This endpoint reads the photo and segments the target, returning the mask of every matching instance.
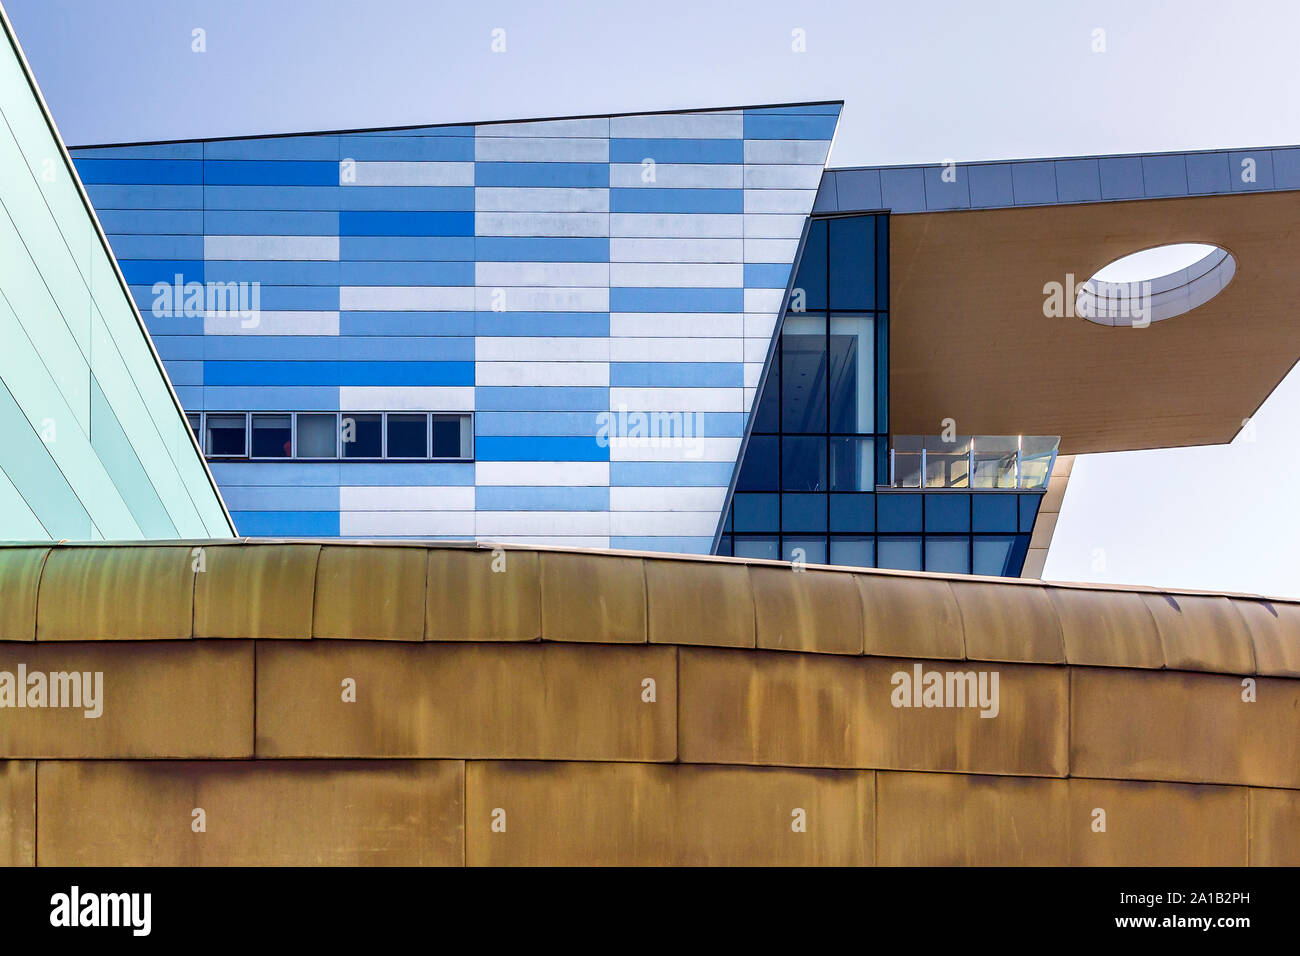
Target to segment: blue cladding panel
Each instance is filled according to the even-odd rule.
[[[474,236],[474,213],[462,211],[348,211],[339,212],[338,234],[345,236]]]
[[[523,162],[480,162],[475,164],[475,186],[513,187],[565,187],[604,188],[610,185],[609,165],[604,163]]]
[[[635,213],[722,213],[739,214],[744,212],[744,189],[717,189],[705,188],[683,189],[644,187],[646,188],[615,188],[610,191],[611,211]]]
[[[470,137],[414,136],[391,137],[344,136],[340,144],[341,158],[359,161],[448,162],[473,162],[475,157],[474,138]]]
[[[610,311],[615,312],[636,312],[643,313],[666,312],[744,312],[744,290],[720,288],[650,288],[626,287],[610,289]]]
[[[339,201],[341,210],[379,210],[402,211],[417,210],[440,211],[472,211],[474,207],[474,191],[472,187],[376,186],[350,186],[339,190]]]
[[[339,511],[231,511],[238,535],[244,536],[338,536],[340,532],[340,516]]]
[[[78,173],[84,184],[147,184],[151,185],[168,184],[203,184],[203,164],[199,162],[176,160],[82,159],[75,162]]]
[[[754,263],[746,263],[744,267],[744,279],[746,288],[763,288],[784,290],[787,286],[790,272],[790,264]]]
[[[476,506],[482,511],[609,511],[610,491],[608,487],[520,486],[485,486],[476,490]]]
[[[544,237],[477,237],[475,241],[476,258],[480,261],[498,261],[521,262],[530,261],[553,262],[608,262],[610,245],[609,238],[582,237],[578,238]]]
[[[256,212],[209,210],[202,214],[202,225],[195,221],[194,228],[186,230],[203,236],[205,227],[208,235],[221,235],[324,236],[339,235],[340,214],[336,211],[262,211]]]
[[[474,334],[475,312],[411,312],[395,311],[373,312],[349,311],[340,314],[340,335],[347,336],[356,335],[371,336],[382,335],[405,336],[425,335],[436,336],[470,336]]]
[[[129,285],[151,285],[156,282],[173,282],[176,275],[182,275],[186,281],[204,282],[204,260],[123,260],[118,263]]]
[[[434,362],[400,361],[396,362],[328,361],[317,362],[276,360],[272,361],[208,361],[204,363],[204,385],[217,386],[471,386],[474,382],[474,367],[472,362]]]
[[[203,144],[203,155],[206,160],[340,160],[339,137],[332,135],[315,135],[212,141]]]
[[[748,110],[744,120],[744,134],[747,139],[804,140],[829,140],[833,135],[838,119],[838,115],[807,115],[777,114]]]
[[[610,386],[643,387],[692,387],[737,388],[743,386],[743,369],[737,363],[689,363],[648,362],[644,363],[610,363]]]
[[[340,239],[340,259],[347,261],[375,261],[390,262],[413,261],[474,261],[476,240],[472,237],[427,237],[423,236],[397,237],[345,236]]]
[[[248,161],[208,160],[203,164],[202,181],[207,185],[267,185],[338,186],[340,179],[340,166],[335,162],[289,161]]]
[[[350,286],[376,285],[385,286],[473,286],[475,279],[474,263],[461,261],[456,262],[348,261],[337,264],[334,283]]]
[[[573,386],[560,388],[552,387],[505,387],[477,386],[474,406],[481,411],[563,411],[584,410],[592,412],[608,411],[610,403],[608,388],[581,387]]]
[[[609,461],[609,445],[602,447],[594,436],[581,436],[503,436],[481,437],[476,439],[476,457],[482,461]]]
[[[694,164],[744,164],[744,144],[742,139],[717,139],[703,140],[681,139],[610,139],[610,162],[641,164],[646,159],[651,159],[657,164],[671,163]]]
[[[255,291],[262,315],[253,329],[217,313],[145,317],[189,408],[210,411],[475,411],[473,462],[433,466],[416,462],[217,462],[213,471],[227,488],[241,533],[466,538],[480,530],[475,512],[492,512],[490,536],[553,540],[707,551],[746,422],[776,306],[790,275],[790,242],[766,242],[760,262],[745,262],[745,237],[768,238],[778,216],[744,216],[767,201],[794,219],[808,212],[840,106],[821,105],[279,137],[85,151],[79,158],[138,301],[150,312],[155,282],[239,283]],[[637,416],[669,436],[662,448],[610,441]],[[640,186],[636,169],[648,157],[661,167],[654,183]],[[607,518],[564,519],[554,513],[610,513]],[[375,495],[381,486],[402,486],[418,493]]]

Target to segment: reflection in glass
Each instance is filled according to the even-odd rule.
[[[335,458],[337,454],[338,423],[335,414],[308,414],[300,413],[297,417],[297,453],[299,458]]]
[[[874,539],[868,536],[836,536],[830,538],[829,560],[832,565],[869,568],[875,566]]]
[[[827,466],[826,459],[826,438],[819,436],[786,435],[782,439],[782,477],[781,488],[786,491],[825,491]]]
[[[831,316],[830,323],[829,356],[830,370],[830,432],[871,434],[874,430],[875,389],[874,384],[874,320],[868,316]]]
[[[970,572],[969,538],[963,536],[951,537],[927,537],[925,543],[925,570],[937,572],[965,574]]]
[[[822,536],[812,537],[797,537],[785,536],[783,540],[783,560],[790,561],[799,561],[806,564],[827,564],[827,545],[826,538]]]
[[[776,536],[750,536],[734,535],[734,550],[735,556],[740,557],[775,560],[779,558],[778,542]]]
[[[926,486],[933,488],[963,488],[969,485],[971,438],[956,436],[947,441],[942,435],[924,437],[926,453]]]
[[[207,437],[206,452],[210,456],[241,457],[246,455],[246,419],[243,414],[233,415],[209,414],[206,418]]]
[[[874,440],[866,439],[834,437],[830,439],[830,491],[873,491],[875,486],[874,467]]]
[[[343,454],[345,458],[379,458],[382,454],[382,416],[378,414],[365,414],[345,413],[342,417]]]
[[[919,537],[908,536],[904,537],[882,537],[877,539],[877,567],[904,570],[922,570],[921,553],[921,541]]]
[[[289,414],[268,415],[255,413],[252,417],[252,445],[251,456],[261,458],[291,458],[292,448],[292,420]]]
[[[783,325],[781,354],[782,430],[789,432],[824,432],[827,428],[826,401],[827,375],[826,327],[824,315],[792,315],[787,316]]]

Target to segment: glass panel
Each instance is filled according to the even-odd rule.
[[[798,289],[803,291],[802,311],[815,310],[824,310],[826,306],[827,240],[827,221],[823,219],[811,222],[791,297],[791,311],[797,311],[800,304]]]
[[[973,540],[974,574],[997,576],[1004,576],[1010,573],[1007,564],[1015,537],[1007,534],[1006,536],[976,536]]]
[[[1046,487],[1059,442],[1059,438],[1047,437],[1023,437],[1021,441],[1021,473],[1020,488],[1025,489],[1037,489]]]
[[[1018,512],[1017,495],[1009,494],[973,494],[973,530],[977,532],[1005,532],[1014,533],[1018,526]]]
[[[876,368],[875,385],[876,399],[875,430],[879,433],[889,433],[889,383],[890,379],[889,358],[889,323],[887,315],[879,314],[875,317],[876,335]]]
[[[922,506],[921,495],[907,493],[886,493],[877,495],[877,530],[884,532],[920,532],[922,528]]]
[[[952,532],[970,532],[972,495],[961,493],[935,493],[924,495],[924,511],[925,531]]]
[[[966,574],[970,572],[969,538],[961,535],[961,537],[927,537],[925,543],[925,570],[938,572]]]
[[[788,536],[783,538],[783,560],[790,561],[800,561],[806,564],[827,564],[827,543],[825,537],[792,537]]]
[[[825,318],[821,315],[788,315],[783,324],[781,355],[782,359],[782,430],[789,432],[824,432],[827,428],[826,399],[827,348]]]
[[[1042,496],[1037,494],[1023,495],[1018,495],[1019,501],[1019,531],[1024,532],[1032,532],[1036,520],[1037,512]]]
[[[720,539],[717,553],[720,555],[732,555],[732,538],[728,535],[723,535]]]
[[[751,436],[746,448],[740,474],[737,481],[737,491],[776,491],[779,487],[779,438]]]
[[[345,458],[378,458],[382,456],[382,417],[378,414],[359,414],[345,413],[341,418],[343,454]]]
[[[921,436],[897,436],[893,442],[890,483],[894,488],[920,487],[921,454],[923,443]]]
[[[814,532],[825,532],[827,523],[827,503],[826,496],[821,494],[783,494],[781,508],[782,530]]]
[[[434,415],[432,423],[433,445],[432,458],[462,458],[467,450],[463,444],[463,422],[468,416]]]
[[[246,417],[241,414],[237,415],[209,414],[206,419],[207,427],[207,436],[206,451],[209,456],[233,456],[242,457],[246,455]]]
[[[835,491],[874,491],[875,486],[874,463],[874,441],[870,439],[846,438],[830,438],[830,490]]]
[[[201,416],[197,414],[188,414],[186,416],[189,426],[195,437],[201,442]]]
[[[829,308],[840,310],[871,310],[875,308],[875,217],[835,218],[829,222]]]
[[[387,458],[427,458],[427,416],[423,414],[388,414],[387,419]]]
[[[277,415],[253,414],[252,419],[252,445],[251,456],[261,458],[291,458],[292,448],[292,435],[291,416],[287,414]]]
[[[829,551],[830,563],[834,565],[869,568],[875,566],[874,539],[868,536],[848,537],[831,537]]]
[[[830,525],[832,531],[851,532],[872,532],[875,527],[875,495],[865,494],[830,494]]]
[[[774,536],[764,536],[760,537],[736,535],[733,540],[734,556],[739,557],[766,559],[775,559],[779,558],[778,539]]]
[[[337,454],[338,423],[335,414],[298,414],[297,419],[297,458],[336,458]]]
[[[971,488],[1016,488],[1016,462],[1018,447],[1018,440],[1015,436],[1007,437],[980,436],[972,439],[974,466]]]
[[[781,439],[782,445],[782,491],[826,491],[826,438],[817,436],[786,436]]]
[[[741,532],[775,532],[779,527],[779,497],[775,494],[749,494],[737,493],[734,497],[732,510],[735,530]]]
[[[831,432],[870,433],[875,432],[874,421],[875,392],[874,385],[874,320],[866,316],[831,316],[830,323],[829,356],[830,378],[830,428]]]
[[[919,537],[879,537],[877,541],[877,567],[883,568],[907,570],[921,570],[921,542]]]
[[[926,452],[926,487],[950,488],[963,488],[969,486],[969,475],[971,438],[958,435],[947,441],[941,436],[925,436],[924,441]]]

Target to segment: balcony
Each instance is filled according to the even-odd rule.
[[[925,489],[1004,490],[1045,490],[1058,452],[1059,438],[1043,436],[895,436],[889,455],[888,488],[922,488],[922,475]]]

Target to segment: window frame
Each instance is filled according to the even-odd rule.
[[[195,419],[205,460],[229,462],[284,463],[292,462],[307,463],[385,462],[398,463],[474,463],[475,415],[473,411],[409,410],[356,410],[340,411],[318,410],[261,410],[227,411],[217,410],[186,413],[187,427],[194,428]],[[345,415],[379,415],[380,439],[380,456],[348,457],[343,455],[342,434],[342,420]],[[388,453],[388,420],[390,415],[409,416],[423,416],[425,420],[426,455],[422,457],[390,457]],[[252,451],[252,419],[253,415],[270,416],[290,416],[290,456],[253,456]],[[321,416],[333,418],[334,449],[332,457],[305,457],[300,454],[299,433],[299,416]],[[208,429],[210,417],[243,419],[244,448],[240,454],[225,455],[209,453]],[[451,417],[461,420],[461,457],[433,456],[433,430],[434,416]]]

